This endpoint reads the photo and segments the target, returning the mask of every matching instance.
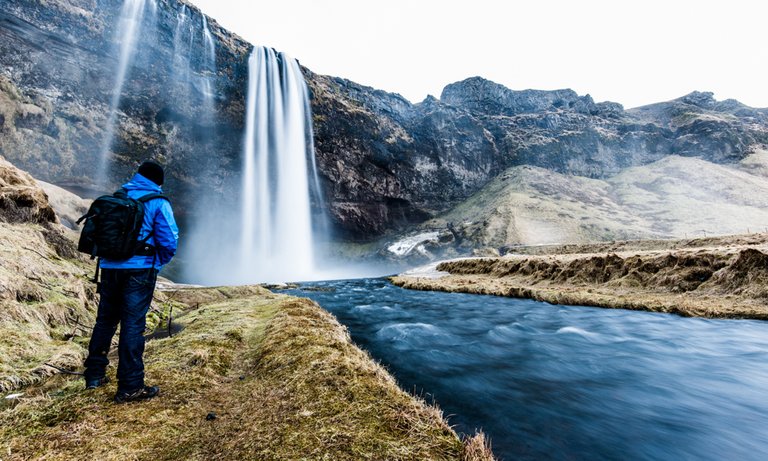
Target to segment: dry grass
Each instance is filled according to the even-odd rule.
[[[535,299],[558,304],[646,310],[712,318],[744,318],[768,320],[768,248],[764,236],[723,238],[706,242],[663,243],[663,248],[677,248],[652,251],[647,249],[652,244],[646,243],[645,251],[628,251],[616,253],[582,253],[576,245],[569,246],[566,254],[555,254],[551,247],[544,256],[520,255],[495,258],[457,260],[440,264],[437,269],[452,274],[437,280],[402,276],[393,278],[394,283],[405,288],[486,294]],[[594,251],[594,245],[584,245],[581,251]],[[626,243],[626,249],[643,245]]]
[[[30,175],[17,169],[0,156],[0,222],[11,223],[35,223],[40,224],[57,222],[56,214],[51,206],[45,193],[37,184]]]
[[[328,313],[309,300],[276,295],[260,287],[227,287],[157,291],[149,324],[159,324],[166,308],[174,307],[181,334],[148,342],[145,354],[147,382],[161,385],[161,395],[149,402],[117,406],[110,400],[116,389],[114,367],[107,370],[114,383],[94,391],[84,391],[82,380],[60,374],[46,362],[65,369],[80,368],[95,314],[95,292],[88,278],[94,267],[78,255],[67,231],[58,224],[46,197],[32,179],[0,159],[0,392],[17,390],[23,397],[0,400],[0,459],[208,460],[213,459],[433,460],[492,459],[480,436],[462,443],[436,409],[400,390],[391,376],[351,342],[345,329]]]
[[[0,451],[5,459],[137,459],[170,460],[248,459],[271,460],[308,459],[347,460],[493,460],[481,436],[462,443],[443,419],[440,411],[400,390],[390,375],[350,342],[346,329],[312,301],[276,295],[256,287],[247,287],[245,297],[214,301],[189,311],[178,320],[185,329],[173,338],[149,341],[146,354],[147,381],[161,385],[161,396],[149,402],[118,406],[111,403],[115,383],[94,391],[82,391],[82,381],[59,376],[36,388],[25,389],[25,397],[0,412]],[[222,289],[190,290],[167,296],[182,299],[218,298]],[[210,412],[216,413],[216,419],[205,420]]]
[[[521,244],[530,245],[565,243],[582,243],[623,239],[677,238],[765,231],[768,227],[768,184],[766,177],[768,158],[763,151],[748,156],[741,164],[722,165],[695,158],[671,156],[649,164],[627,169],[611,178],[601,180],[561,174],[538,167],[524,166],[514,167],[499,175],[471,197],[451,210],[424,224],[424,230],[445,229],[448,223],[452,223],[466,248],[490,247],[495,248]]]
[[[83,342],[95,315],[94,289],[86,279],[93,267],[77,253],[70,231],[59,224],[45,194],[31,176],[17,169],[0,157],[0,393],[38,382],[57,372],[45,362],[64,368],[74,368],[82,362],[84,351]]]
[[[69,241],[57,229],[31,224],[0,224],[0,392],[14,389],[37,382],[58,371],[43,364],[47,362],[68,369],[81,365],[85,353],[84,344],[95,316],[94,286],[88,280],[92,267],[78,258],[64,259],[59,254],[71,256],[66,250]],[[59,235],[62,240],[55,246],[49,242],[51,234]]]
[[[486,439],[484,433],[481,432],[470,438],[465,441],[465,447],[460,461],[494,461],[495,459],[492,453],[491,443]]]

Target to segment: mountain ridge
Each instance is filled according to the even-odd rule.
[[[768,144],[768,110],[750,108],[734,101],[716,102],[710,93],[694,92],[673,100],[624,111],[620,104],[608,102],[594,103],[590,96],[580,96],[571,90],[512,90],[479,77],[474,77],[446,86],[443,96],[454,104],[432,97],[412,105],[399,95],[373,96],[382,92],[346,80],[312,75],[309,80],[316,94],[333,93],[344,104],[334,110],[344,112],[344,107],[355,107],[354,116],[366,121],[357,126],[320,125],[318,138],[324,139],[326,129],[336,137],[333,147],[318,144],[319,169],[335,187],[328,196],[342,196],[345,183],[350,180],[349,191],[360,185],[353,167],[337,171],[322,165],[337,161],[337,153],[353,153],[358,165],[370,169],[366,176],[383,177],[390,188],[371,195],[371,189],[361,190],[360,209],[345,201],[349,209],[356,211],[396,198],[404,211],[399,217],[372,212],[370,224],[359,221],[364,211],[354,217],[359,220],[344,227],[363,226],[367,234],[379,235],[391,228],[405,228],[427,215],[435,215],[461,202],[507,168],[518,165],[540,166],[556,172],[594,178],[610,177],[629,167],[650,163],[673,154],[698,157],[718,163],[735,163]],[[321,97],[312,105],[325,121],[344,119],[343,115],[332,117]],[[344,210],[337,210],[335,215],[344,220]],[[390,142],[365,142],[366,138]],[[372,137],[360,132],[363,125]],[[494,101],[489,108],[481,103]],[[490,95],[482,92],[490,88]]]
[[[693,156],[718,163],[737,163],[756,150],[768,147],[768,110],[752,108],[731,100],[716,102],[710,93],[695,92],[672,101],[626,110],[619,103],[599,102],[570,90],[513,90],[477,76],[447,85],[440,99],[428,97],[415,105],[399,95],[361,85],[342,78],[319,75],[303,67],[312,95],[317,166],[326,203],[313,202],[314,214],[327,213],[336,239],[366,243],[410,229],[458,205],[511,166],[532,165],[561,173],[593,178],[608,178],[626,168],[651,163],[669,155]],[[0,18],[0,154],[45,182],[96,195],[90,176],[103,141],[110,101],[114,58],[109,58],[119,6],[118,0],[52,0],[43,4],[29,0],[8,0]],[[248,56],[252,46],[208,19],[212,34],[216,37],[216,72],[211,75],[216,96],[211,120],[196,102],[200,88],[185,89],[173,76],[174,34],[187,3],[175,0],[158,0],[156,13],[126,81],[117,114],[110,187],[116,187],[145,158],[156,157],[168,165],[168,186],[181,219],[194,222],[200,212],[196,204],[201,196],[225,201],[239,189]],[[189,8],[190,33],[202,38],[202,13],[196,8]],[[199,69],[203,50],[194,48],[189,70],[199,77],[209,71]],[[204,133],[213,123],[215,133],[207,140]]]

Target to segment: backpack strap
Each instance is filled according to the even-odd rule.
[[[145,203],[151,200],[159,198],[168,201],[170,204],[170,200],[168,197],[161,193],[151,193],[138,198],[137,200],[143,203]]]
[[[77,225],[80,225],[83,221],[91,218],[97,215],[96,214],[89,211],[88,213],[80,217],[76,222]]]
[[[99,294],[101,293],[100,288],[101,290],[101,283],[99,279],[100,273],[100,264],[101,258],[98,258],[97,261],[94,277],[91,281],[91,282],[96,283],[97,288],[96,292]]]
[[[150,193],[135,199],[140,202],[145,203],[153,199],[160,198],[164,199],[170,203],[170,199],[165,195],[161,193]],[[127,189],[122,188],[114,192],[113,196],[121,198],[130,198]]]
[[[155,247],[147,244],[148,240],[153,237],[154,233],[154,229],[152,229],[146,237],[146,238],[139,242],[141,247],[137,252],[136,255],[144,256],[148,256],[153,255],[155,259],[153,261],[153,268],[157,256],[157,252]],[[166,196],[161,193],[151,193],[143,196],[137,199],[140,203],[146,203],[154,199],[164,199],[170,203],[170,199]]]

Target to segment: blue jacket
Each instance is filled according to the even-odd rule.
[[[145,208],[144,222],[138,239],[142,241],[153,232],[147,243],[156,247],[157,251],[156,258],[152,256],[134,256],[126,260],[118,261],[105,259],[101,259],[101,267],[107,269],[137,269],[154,267],[159,270],[172,259],[176,252],[178,237],[178,229],[170,203],[163,199],[152,199],[144,204]],[[136,199],[151,193],[162,193],[162,189],[152,181],[137,173],[130,181],[122,186],[128,193],[129,197]]]

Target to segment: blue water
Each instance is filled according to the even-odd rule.
[[[692,319],[663,314],[557,305],[499,297],[402,290],[379,278],[307,284],[288,293],[313,298],[348,327],[354,341],[386,366],[403,387],[438,403],[458,432],[471,433],[480,427],[490,436],[495,454],[505,460],[767,460],[768,452],[768,322]]]

